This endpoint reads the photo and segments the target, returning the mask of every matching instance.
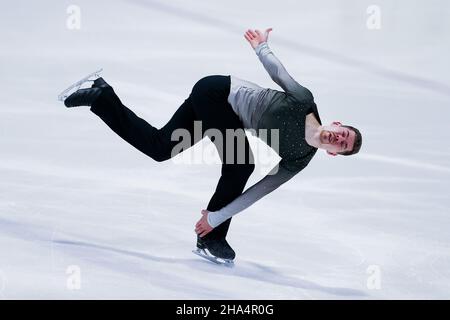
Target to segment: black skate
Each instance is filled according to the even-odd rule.
[[[103,89],[112,88],[103,78],[99,77],[93,81],[91,88],[79,89],[64,100],[64,104],[68,107],[85,106],[91,106],[94,101],[98,98],[101,93]],[[86,81],[92,81],[91,79]]]
[[[102,68],[88,75],[71,85],[58,95],[58,100],[60,101],[64,101],[74,92],[80,89],[82,85],[83,85],[87,82],[95,81],[94,80],[100,77],[100,73],[102,72]]]
[[[80,89],[73,93],[63,101],[66,107],[91,106],[94,101],[99,97],[102,91],[102,88],[95,87],[91,88]]]
[[[220,239],[205,239],[197,236],[197,249],[193,250],[193,254],[194,253],[212,262],[230,267],[234,266],[235,252],[224,238]]]

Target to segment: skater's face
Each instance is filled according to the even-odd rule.
[[[348,128],[342,126],[341,122],[334,122],[328,126],[324,126],[320,134],[320,140],[322,148],[326,149],[328,154],[334,156],[340,153],[350,151],[353,149],[356,133],[352,130]]]

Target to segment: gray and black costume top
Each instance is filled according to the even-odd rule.
[[[290,179],[307,166],[318,149],[311,146],[305,141],[305,125],[306,115],[312,112],[321,125],[320,118],[311,91],[297,83],[288,73],[284,67],[264,41],[255,48],[255,52],[273,81],[279,85],[285,92],[261,87],[251,82],[243,80],[231,75],[231,83],[228,101],[242,122],[245,129],[253,129],[258,135],[261,129],[267,129],[267,135],[262,139],[271,146],[271,139],[270,129],[279,129],[278,154],[282,159],[277,167],[261,180],[249,188],[233,201],[221,209],[208,214],[208,223],[214,228],[229,218],[248,207],[261,198],[271,192]]]

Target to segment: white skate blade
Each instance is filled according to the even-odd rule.
[[[63,101],[70,95],[72,90],[75,91],[79,89],[85,82],[89,81],[93,81],[97,78],[100,77],[100,73],[101,73],[103,69],[102,68],[86,76],[73,84],[67,88],[58,95],[58,99],[59,101]]]
[[[207,249],[201,249],[197,248],[197,249],[191,251],[195,254],[203,258],[216,264],[225,266],[230,267],[234,267],[234,261],[230,259],[224,259],[213,256]]]

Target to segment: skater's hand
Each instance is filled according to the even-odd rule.
[[[267,42],[268,36],[269,36],[269,32],[272,31],[272,28],[268,28],[264,33],[259,30],[254,30],[248,29],[244,35],[245,39],[249,42],[253,49],[255,49],[259,44],[263,42]]]
[[[213,230],[213,227],[210,226],[207,220],[207,218],[209,211],[205,210],[201,210],[202,218],[198,221],[196,225],[195,232],[201,237],[205,236],[207,234]]]

